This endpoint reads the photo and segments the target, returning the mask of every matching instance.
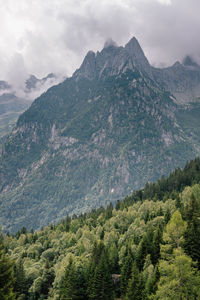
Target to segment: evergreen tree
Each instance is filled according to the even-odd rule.
[[[171,215],[169,208],[167,208],[166,213],[165,211],[164,218],[165,224],[167,224],[169,222]]]
[[[147,255],[150,251],[149,250],[149,245],[148,241],[147,234],[144,234],[144,235],[138,247],[138,249],[136,259],[137,266],[140,271],[144,270],[143,269],[144,264],[145,260],[145,259]]]
[[[135,262],[134,263],[132,268],[132,272],[131,277],[128,282],[128,286],[126,296],[126,300],[141,300],[145,298],[143,298],[144,288],[144,281],[143,283],[142,273],[139,273],[139,271]]]
[[[67,267],[66,268],[64,276],[61,287],[60,299],[63,300],[72,300],[77,299],[76,296],[76,276],[74,264],[72,258],[70,257],[69,263]]]
[[[97,299],[102,300],[109,300],[113,299],[113,292],[112,279],[111,274],[109,268],[108,259],[105,251],[103,251],[100,258],[98,265],[96,266],[95,273],[93,280],[90,287],[89,299],[93,299],[93,300]]]
[[[151,260],[154,266],[155,266],[160,258],[160,245],[162,242],[162,230],[161,226],[158,226],[155,231],[153,236],[152,251],[151,256]]]
[[[2,243],[0,240],[0,299],[3,300],[14,300],[15,298],[14,291],[13,293],[14,281],[14,267],[13,263],[9,258],[7,254],[5,254],[5,251]]]
[[[186,206],[185,211],[185,215],[187,223],[187,228],[184,235],[185,240],[184,243],[184,247],[185,251],[193,260],[198,262],[198,267],[200,270],[200,205],[199,201],[197,201],[196,197],[192,194],[189,202]]]
[[[118,250],[115,243],[111,243],[113,244],[110,246],[109,245],[108,252],[109,261],[111,272],[112,274],[116,274],[119,273],[120,269],[119,271],[119,263]]]
[[[121,273],[121,294],[124,295],[126,294],[127,286],[128,286],[128,282],[131,276],[133,263],[133,257],[130,249],[127,246],[126,250],[125,255],[122,262]]]
[[[146,283],[145,288],[145,293],[147,297],[152,294],[156,294],[155,293],[157,289],[157,285],[159,280],[160,275],[159,277],[159,271],[158,266],[154,266],[156,267],[154,268],[152,276],[149,277]]]
[[[16,265],[14,271],[15,269],[15,278],[14,291],[15,291],[17,296],[23,295],[24,298],[26,298],[28,292],[27,283],[27,282],[23,265],[23,261],[21,258]]]

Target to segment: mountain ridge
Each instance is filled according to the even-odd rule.
[[[179,105],[171,92],[164,89],[163,85],[154,79],[154,68],[150,66],[137,40],[133,38],[124,48],[111,45],[96,53],[92,52],[88,53],[81,66],[73,75],[62,83],[51,88],[45,93],[34,101],[29,109],[19,117],[16,127],[8,138],[3,147],[0,159],[0,199],[1,211],[0,222],[10,230],[24,226],[37,228],[45,225],[53,220],[56,222],[66,214],[80,213],[123,197],[135,189],[144,186],[147,181],[155,180],[161,175],[167,175],[174,167],[183,166],[186,162],[199,154],[200,142],[197,137],[199,132],[183,126],[183,117],[179,112]],[[196,148],[193,144],[195,138]]]

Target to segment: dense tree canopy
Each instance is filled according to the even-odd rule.
[[[53,224],[37,232],[27,231],[25,227],[14,235],[7,234],[1,235],[0,262],[0,299],[4,300],[15,299],[28,300],[89,299],[114,299],[118,298],[127,299],[198,299],[200,283],[199,266],[200,256],[199,251],[200,229],[200,184],[195,184],[185,188],[182,192],[175,190],[172,196],[168,189],[161,200],[155,200],[154,193],[148,199],[144,199],[145,189],[141,192],[136,192],[122,201],[118,201],[114,209],[111,204],[106,208],[101,207],[86,214],[70,217],[68,216],[57,225]],[[178,178],[185,178],[184,171],[180,171]],[[167,181],[167,179],[162,179],[158,186]],[[137,194],[137,201],[133,200]],[[151,189],[149,185],[148,189],[149,193]]]

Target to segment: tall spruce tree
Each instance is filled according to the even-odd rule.
[[[147,297],[152,294],[155,294],[156,290],[157,292],[157,287],[159,279],[160,278],[158,266],[156,265],[154,268],[153,273],[154,274],[150,277],[148,279],[145,286],[145,293]]]
[[[146,233],[145,233],[142,239],[139,244],[136,258],[136,261],[138,269],[141,271],[143,270],[143,266],[144,266],[145,259],[147,255],[150,251],[149,247],[149,243],[148,238]]]
[[[13,300],[15,299],[15,295],[13,291],[14,285],[14,265],[13,263],[5,252],[5,251],[1,240],[0,243],[0,299],[3,300]]]
[[[185,251],[193,260],[198,262],[198,267],[200,270],[200,200],[198,201],[196,197],[192,193],[190,200],[186,206],[185,209],[185,216],[187,223],[187,227],[184,236],[185,241],[183,246]]]
[[[76,297],[76,274],[74,264],[72,258],[70,257],[69,263],[67,267],[66,268],[64,276],[61,287],[60,294],[60,299],[63,300],[70,300],[79,299],[77,298]]]
[[[153,236],[152,249],[151,256],[151,260],[154,266],[155,266],[160,258],[160,245],[162,242],[162,230],[161,226],[158,225],[155,231]]]
[[[121,293],[122,295],[126,295],[127,288],[128,284],[128,282],[131,277],[133,262],[134,262],[132,253],[129,247],[127,246],[124,257],[122,262],[121,273]]]
[[[108,300],[113,299],[113,287],[111,273],[111,269],[109,265],[108,255],[104,245],[101,241],[99,244],[95,244],[93,251],[93,254],[91,258],[91,264],[90,268],[92,272],[92,276],[89,281],[88,288],[88,293],[89,299],[93,300],[97,299],[102,300]]]
[[[15,275],[15,279],[14,290],[17,296],[18,297],[23,295],[24,300],[25,299],[27,298],[28,290],[27,286],[27,282],[26,278],[23,264],[23,260],[21,259],[20,259],[15,266],[14,270]]]
[[[94,280],[93,280],[91,289],[92,293],[90,295],[90,299],[109,300],[113,299],[113,294],[112,279],[111,275],[109,271],[108,259],[107,259],[105,251],[101,254],[101,257],[95,271]]]
[[[134,263],[132,268],[132,272],[131,277],[128,282],[128,286],[126,294],[126,300],[140,300],[144,299],[144,284],[142,276],[142,273],[140,273],[135,262]]]

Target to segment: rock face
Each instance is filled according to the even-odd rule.
[[[185,70],[185,66],[174,66],[170,69],[159,70],[150,66],[137,40],[133,38],[125,47],[118,47],[112,43],[107,43],[101,52],[95,53],[91,51],[87,54],[81,66],[72,77],[67,79],[62,83],[51,88],[34,102],[28,110],[20,116],[16,126],[4,144],[0,160],[0,188],[1,192],[0,201],[0,221],[4,229],[14,231],[23,226],[36,228],[58,220],[67,214],[80,213],[116,200],[130,193],[134,189],[142,187],[148,181],[157,179],[162,175],[166,175],[177,166],[183,166],[187,160],[191,159],[200,153],[199,130],[195,129],[199,119],[196,113],[198,108],[191,108],[180,107],[171,92],[166,90],[167,86],[172,90],[172,86],[170,76],[175,74],[173,70],[179,68]],[[193,121],[186,126],[186,122],[190,117]]]
[[[134,36],[126,45],[125,47],[117,47],[115,43],[106,43],[102,51],[95,54],[93,51],[89,51],[84,60],[80,68],[74,73],[74,77],[78,78],[82,77],[90,79],[97,79],[109,76],[118,75],[121,71],[122,73],[128,69],[133,70],[136,68],[147,74],[151,77],[152,76],[151,67],[140,46],[136,38]]]
[[[158,82],[160,86],[161,86],[165,89],[169,90],[176,98],[177,103],[181,104],[184,103],[188,103],[196,101],[200,96],[200,66],[196,63],[188,56],[184,60],[182,65],[180,62],[176,62],[173,66],[167,68],[161,69],[152,68],[154,80]]]

